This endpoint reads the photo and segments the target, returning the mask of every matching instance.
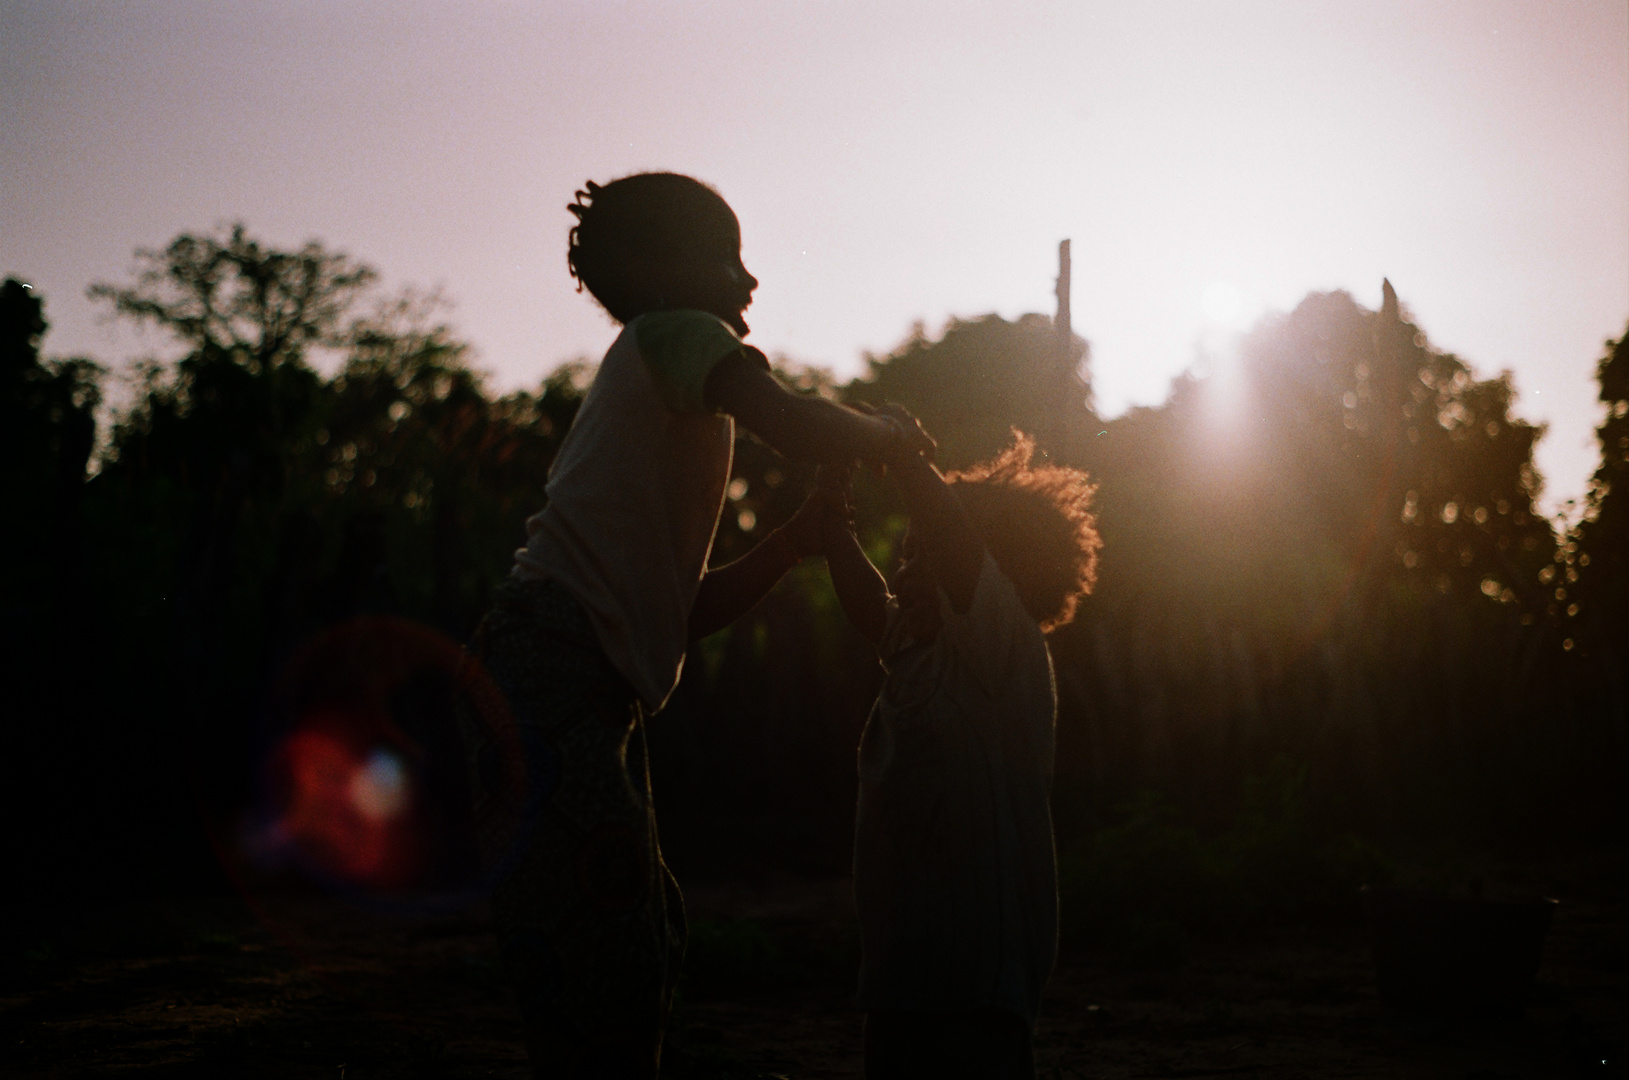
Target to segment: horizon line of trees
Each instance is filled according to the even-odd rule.
[[[999,450],[1015,426],[1097,481],[1103,552],[1097,593],[1052,641],[1061,704],[1055,810],[1061,850],[1076,849],[1157,793],[1172,814],[1214,832],[1260,810],[1262,777],[1279,777],[1281,810],[1309,834],[1358,833],[1382,843],[1620,836],[1629,710],[1629,331],[1600,361],[1602,459],[1579,523],[1561,532],[1536,508],[1535,426],[1513,416],[1510,374],[1479,380],[1463,360],[1433,347],[1387,285],[1381,311],[1366,310],[1343,292],[1315,294],[1243,335],[1231,414],[1217,381],[1179,376],[1167,402],[1103,421],[1093,411],[1086,342],[1062,357],[1050,317],[953,319],[936,338],[920,329],[845,384],[818,370],[782,371],[805,391],[857,402],[900,401],[940,440],[942,466],[961,467]],[[258,785],[259,756],[283,718],[269,702],[289,656],[321,631],[364,613],[403,615],[465,641],[543,497],[545,473],[585,391],[583,365],[565,365],[532,389],[493,394],[432,300],[379,296],[372,268],[314,242],[291,252],[264,246],[241,226],[141,253],[133,281],[90,290],[118,315],[169,334],[182,357],[143,368],[137,397],[96,437],[105,369],[88,360],[42,360],[43,299],[16,280],[0,286],[0,438],[21,527],[4,533],[6,672],[19,706],[4,727],[8,810],[27,826],[15,858],[43,873],[73,852],[71,879],[196,877],[214,860],[195,821],[231,822]],[[874,658],[845,625],[822,569],[804,565],[749,616],[695,648],[678,692],[649,733],[665,843],[682,871],[761,865],[830,872],[846,866],[854,792],[853,747],[880,677]],[[811,476],[743,434],[714,558],[727,561],[793,512]],[[863,478],[857,493],[862,535],[880,565],[890,561],[905,520],[887,485]],[[312,367],[316,348],[343,357],[332,376]]]

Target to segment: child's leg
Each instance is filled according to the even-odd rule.
[[[518,997],[534,1071],[539,1077],[654,1078],[685,939],[683,902],[660,856],[646,764],[642,705],[602,653],[582,610],[566,593],[550,585],[504,584],[475,644],[492,677],[507,697],[517,736],[528,770],[522,806],[506,806],[494,778],[501,770],[505,741],[477,731],[472,737],[484,855],[494,870],[493,913],[505,966]]]
[[[867,1013],[864,1032],[864,1063],[866,1080],[1035,1080],[1030,1026],[1020,1015],[999,1009],[987,1008],[970,1010],[923,1012],[878,1009]]]

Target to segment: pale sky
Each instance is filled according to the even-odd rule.
[[[1522,415],[1551,424],[1538,455],[1550,505],[1581,494],[1595,464],[1593,363],[1629,320],[1629,5],[1625,0],[1059,3],[521,2],[39,3],[0,0],[0,271],[33,282],[47,298],[49,354],[88,354],[112,364],[160,346],[118,331],[83,296],[91,281],[127,279],[134,250],[241,218],[263,240],[289,246],[316,237],[381,269],[388,285],[439,286],[456,305],[451,318],[500,388],[534,384],[561,360],[601,354],[615,331],[564,272],[565,204],[581,183],[653,168],[689,172],[715,185],[742,217],[745,262],[763,282],[749,317],[760,348],[853,375],[864,351],[887,352],[919,318],[934,332],[951,316],[1051,310],[1057,240],[1073,238],[1075,327],[1094,345],[1096,397],[1106,414],[1163,400],[1171,378],[1192,363],[1210,311],[1248,320],[1318,290],[1344,288],[1373,308],[1387,276],[1435,344],[1461,354],[1481,375],[1515,371]]]

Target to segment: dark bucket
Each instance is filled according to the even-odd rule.
[[[1542,945],[1556,906],[1556,900],[1496,901],[1452,897],[1412,890],[1366,887],[1362,892],[1381,1000],[1398,1010],[1475,1018],[1512,1018],[1520,1015],[1529,1001],[1539,964]]]

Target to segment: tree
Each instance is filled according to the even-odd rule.
[[[1386,285],[1381,311],[1366,311],[1344,293],[1310,295],[1292,312],[1264,320],[1243,339],[1232,374],[1178,379],[1166,404],[1106,422],[1084,459],[1099,484],[1099,524],[1105,540],[1097,594],[1053,641],[1062,704],[1059,791],[1064,812],[1101,815],[1146,783],[1178,793],[1201,817],[1224,822],[1240,778],[1284,753],[1309,765],[1309,792],[1352,820],[1397,823],[1426,806],[1488,809],[1496,805],[1486,777],[1539,761],[1521,742],[1535,714],[1538,674],[1561,649],[1552,562],[1556,539],[1532,503],[1539,489],[1530,454],[1540,431],[1508,413],[1514,393],[1507,375],[1478,381],[1463,361],[1432,347]],[[1068,808],[1086,792],[1089,808]]]
[[[0,468],[13,520],[21,524],[0,534],[0,564],[5,568],[8,604],[18,606],[17,625],[30,624],[29,642],[54,642],[57,622],[70,614],[83,577],[84,540],[80,509],[87,466],[95,441],[95,411],[100,401],[100,367],[86,359],[41,360],[38,347],[48,327],[41,298],[31,286],[9,278],[0,287]],[[11,651],[14,656],[29,643],[18,640]]]
[[[133,283],[92,289],[119,314],[166,331],[182,351],[177,361],[147,365],[142,396],[120,418],[91,495],[103,543],[90,563],[111,648],[96,675],[115,703],[108,720],[146,746],[144,777],[165,779],[144,801],[169,803],[169,836],[197,802],[218,814],[235,812],[255,781],[256,747],[278,721],[267,702],[287,658],[326,627],[359,614],[387,612],[435,626],[456,641],[467,638],[492,586],[506,574],[526,516],[543,504],[546,470],[583,394],[568,371],[533,392],[491,395],[433,298],[410,294],[369,304],[374,271],[313,241],[295,252],[266,246],[237,226],[224,235],[180,237],[161,251],[142,251]],[[325,378],[310,362],[318,349],[341,358],[339,374]]]
[[[871,404],[894,400],[912,410],[940,442],[940,465],[955,469],[992,456],[1009,442],[1013,426],[1042,438],[1042,449],[1069,459],[1077,441],[1063,436],[1087,431],[1093,422],[1085,342],[1075,337],[1072,355],[1060,363],[1058,339],[1051,318],[1029,313],[1012,322],[993,314],[969,320],[952,320],[938,340],[929,339],[919,323],[907,340],[883,357],[868,356],[868,373],[845,388],[845,399]]]
[[[7,528],[0,530],[0,609],[3,613],[3,655],[0,672],[7,690],[7,705],[0,726],[0,809],[10,821],[23,822],[10,856],[15,866],[48,861],[69,822],[80,822],[86,813],[67,789],[41,782],[54,762],[73,759],[86,774],[95,775],[109,748],[80,744],[80,724],[92,700],[80,667],[88,651],[86,629],[94,627],[83,511],[87,464],[93,448],[101,369],[86,359],[41,359],[39,346],[48,327],[42,298],[31,286],[9,278],[0,285],[0,481],[7,495]]]
[[[354,300],[377,276],[375,271],[313,241],[292,253],[269,248],[247,235],[245,226],[238,222],[225,237],[180,235],[163,251],[139,250],[136,282],[126,288],[104,283],[90,287],[91,297],[109,301],[120,314],[155,325],[177,337],[193,357],[209,360],[226,359],[262,376],[281,367],[302,365],[312,345],[333,343]]]
[[[309,364],[311,349],[340,343],[350,308],[375,277],[373,270],[313,242],[291,252],[265,246],[238,224],[221,235],[181,235],[162,251],[140,250],[130,285],[97,284],[88,291],[119,315],[165,332],[183,352],[172,365],[147,364],[142,394],[116,425],[94,495],[103,528],[125,538],[99,554],[107,635],[120,644],[120,669],[106,674],[143,688],[138,729],[163,761],[190,762],[194,793],[207,805],[243,783],[253,696],[270,657],[259,651],[261,619],[240,601],[245,575],[259,575],[266,538],[287,535],[285,497],[297,480],[297,449],[316,425],[322,380]],[[184,805],[190,784],[174,784]]]
[[[440,321],[438,300],[409,295],[384,303],[351,325],[343,342],[348,356],[339,376],[325,387],[322,426],[302,448],[310,500],[332,500],[346,516],[388,527],[396,541],[398,578],[406,588],[428,581],[431,593],[409,602],[455,636],[469,632],[491,589],[508,571],[514,547],[523,537],[520,520],[544,505],[547,470],[581,400],[580,369],[568,365],[552,374],[537,393],[519,391],[500,397],[490,396],[480,375],[466,364],[467,347]],[[424,523],[430,525],[428,551],[421,544]]]
[[[101,367],[86,359],[41,360],[39,345],[49,325],[43,315],[43,301],[31,286],[8,278],[0,288],[0,441],[0,453],[14,510],[21,520],[33,521],[35,528],[8,531],[6,544],[47,541],[49,554],[41,559],[6,550],[5,564],[11,567],[74,562],[78,555],[77,524],[79,493],[95,440],[95,411],[100,402]]]
[[[96,284],[88,292],[120,314],[168,333],[186,351],[172,371],[149,366],[144,396],[115,429],[109,482],[174,486],[189,524],[182,539],[172,623],[172,661],[179,687],[196,687],[207,697],[236,554],[240,515],[250,498],[276,496],[289,476],[290,450],[308,433],[320,381],[306,360],[312,346],[338,344],[350,306],[377,275],[369,268],[313,242],[292,253],[269,248],[250,237],[240,222],[224,236],[180,235],[164,251],[138,251],[138,270],[132,285]]]
[[[185,351],[172,374],[149,367],[146,395],[115,437],[115,453],[136,452],[141,465],[153,455],[178,455],[172,464],[185,469],[189,486],[201,491],[213,488],[229,504],[241,499],[244,484],[276,482],[277,449],[308,414],[317,381],[306,360],[312,347],[339,345],[352,304],[377,275],[369,268],[312,241],[294,253],[269,248],[249,237],[240,222],[225,237],[181,235],[163,251],[140,250],[135,283],[123,287],[104,283],[91,286],[89,296],[110,303],[117,313],[170,334]]]
[[[1588,639],[1618,657],[1620,665],[1629,662],[1629,330],[1615,342],[1609,341],[1597,369],[1600,398],[1606,413],[1596,433],[1601,449],[1601,463],[1591,480],[1585,515],[1566,549],[1563,572],[1569,580],[1575,579],[1579,623]]]

